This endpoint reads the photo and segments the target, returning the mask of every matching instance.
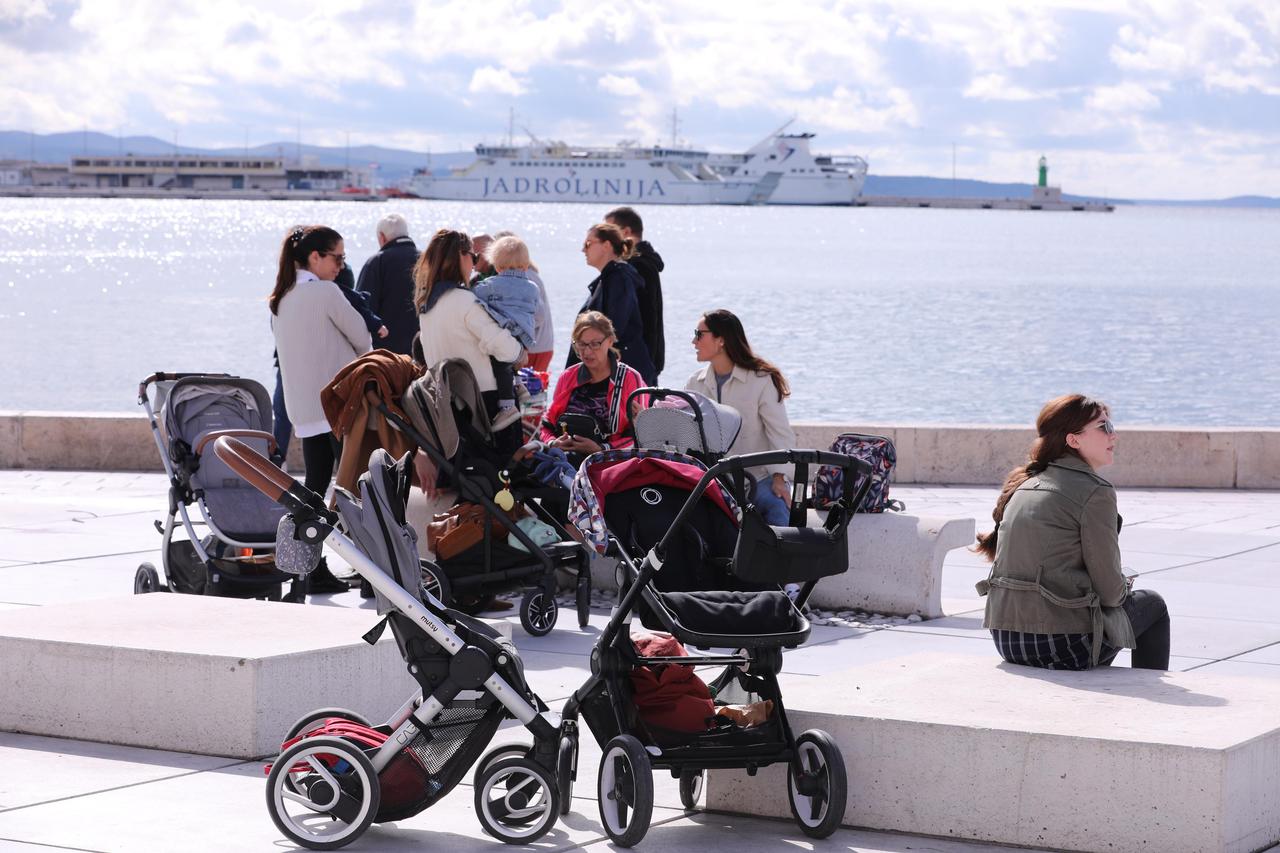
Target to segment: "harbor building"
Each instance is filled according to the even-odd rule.
[[[274,191],[289,190],[340,191],[349,186],[364,186],[366,181],[357,170],[321,166],[314,158],[304,158],[301,162],[289,163],[282,157],[256,156],[234,157],[186,154],[164,155],[81,156],[72,158],[70,165],[70,184],[100,188],[140,188],[208,191],[261,190]]]

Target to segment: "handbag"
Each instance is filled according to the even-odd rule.
[[[427,546],[439,560],[445,561],[453,559],[481,542],[485,533],[486,520],[489,516],[482,505],[462,501],[443,513],[436,514],[427,526]],[[506,514],[512,524],[525,515],[525,509],[517,502]],[[505,526],[499,518],[493,518],[499,535],[505,535]]]
[[[601,433],[597,422],[592,416],[580,413],[566,413],[560,415],[557,421],[557,426],[562,435],[566,434],[571,436],[587,438],[602,445],[605,439]]]

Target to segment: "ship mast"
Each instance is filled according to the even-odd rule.
[[[678,129],[679,129],[678,108],[673,106],[671,122],[671,147],[673,148],[677,147]]]

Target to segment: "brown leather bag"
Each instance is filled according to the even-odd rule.
[[[483,540],[486,514],[485,509],[478,504],[463,502],[442,513],[436,514],[427,526],[427,544],[438,560],[449,560],[459,555]],[[505,539],[506,532],[501,522],[494,519],[494,535]],[[516,520],[525,513],[518,503],[507,516]]]

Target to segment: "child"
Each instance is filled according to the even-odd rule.
[[[517,237],[509,236],[496,240],[487,247],[485,257],[497,272],[472,286],[473,292],[496,322],[512,334],[527,352],[534,340],[534,318],[540,296],[537,286],[526,274],[530,263],[527,245]],[[514,364],[491,359],[494,376],[497,386],[499,410],[492,424],[495,433],[519,421],[521,414],[516,404]]]

